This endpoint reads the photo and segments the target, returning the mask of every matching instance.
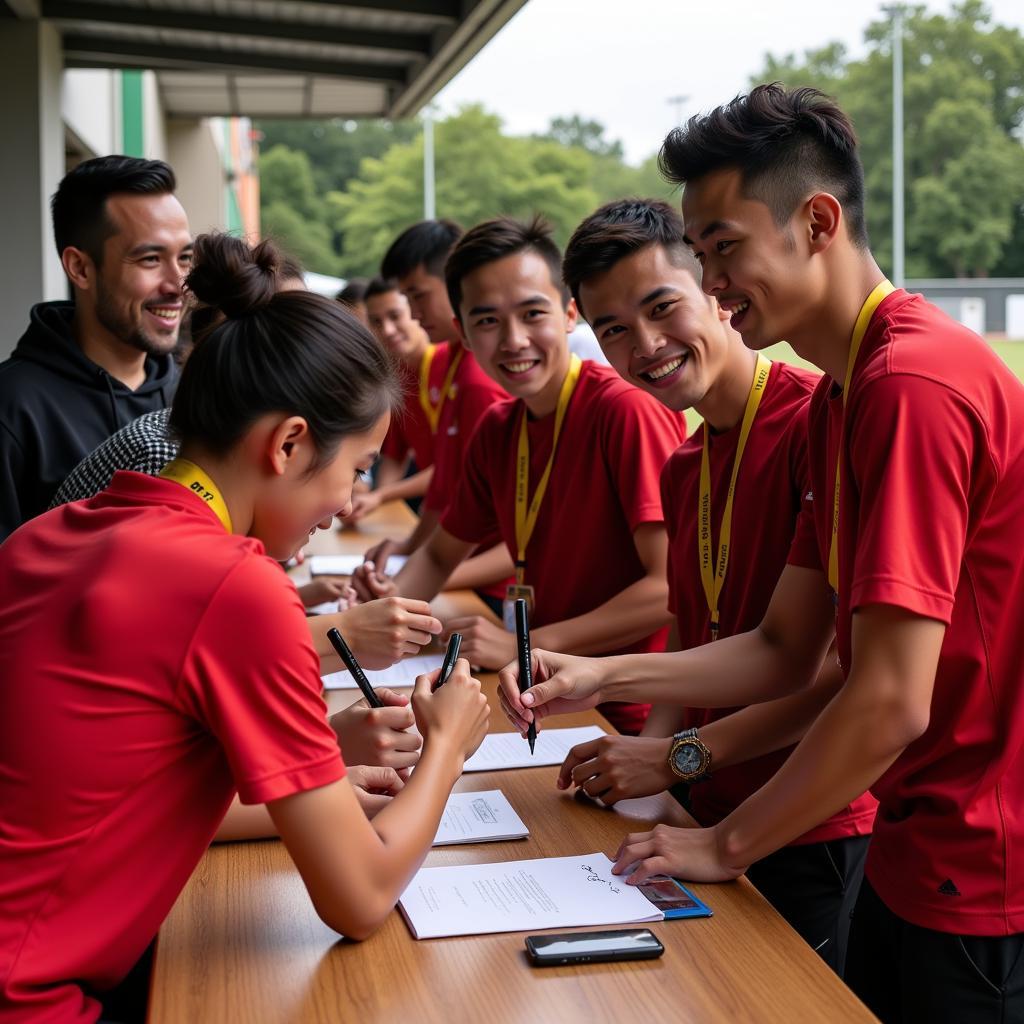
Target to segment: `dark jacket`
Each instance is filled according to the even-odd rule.
[[[29,326],[9,359],[0,363],[0,542],[25,521],[45,511],[58,486],[81,459],[123,426],[143,414],[169,405],[178,378],[172,356],[146,357],[146,381],[134,392],[86,357],[72,335],[73,304],[69,302],[47,302],[32,307]]]

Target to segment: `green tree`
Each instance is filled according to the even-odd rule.
[[[923,7],[912,7],[904,23],[904,77],[907,270],[909,276],[958,276],[1008,272],[1008,267],[1024,262],[1011,242],[1024,236],[1024,157],[1019,134],[1024,118],[1024,37],[1018,30],[992,24],[989,11],[979,0],[965,0],[948,15],[928,14]],[[797,56],[767,56],[764,69],[754,81],[780,80],[791,86],[813,85],[835,96],[854,121],[860,138],[868,195],[868,225],[874,250],[883,266],[892,266],[891,26],[885,20],[873,22],[866,31],[867,55],[852,61],[838,42]]]
[[[577,114],[569,117],[559,117],[552,119],[545,137],[566,146],[578,147],[600,157],[612,157],[619,161],[624,159],[622,143],[618,140],[606,140],[605,135],[605,127],[597,121],[584,119]]]

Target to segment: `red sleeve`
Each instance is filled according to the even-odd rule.
[[[403,421],[406,415],[403,409],[393,414],[389,428],[381,448],[381,455],[399,462],[404,462],[411,448],[411,444],[406,436],[403,427]]]
[[[673,461],[670,457],[663,468],[660,479],[661,501],[669,544],[667,563],[668,601],[668,609],[674,617],[678,613],[677,594],[678,590],[673,553],[679,528],[679,512],[674,506],[673,469]]]
[[[480,542],[494,535],[499,530],[492,485],[486,474],[487,467],[493,460],[488,459],[488,438],[493,436],[486,419],[477,425],[466,452],[459,481],[453,497],[441,518],[441,525],[448,532],[459,539],[468,542]]]
[[[801,487],[800,506],[795,525],[793,538],[787,558],[787,564],[819,571],[823,570],[814,515],[814,495],[810,469],[809,442],[809,419],[811,403],[807,402],[800,407],[797,421],[788,433],[790,441],[790,463],[791,479],[799,483]]]
[[[263,803],[326,785],[345,776],[345,769],[322,695],[319,663],[295,588],[280,568],[268,559],[257,556],[246,558],[229,574],[211,602],[192,641],[184,668],[182,697],[188,709],[221,742],[243,804]]]
[[[602,438],[605,462],[631,531],[646,523],[660,523],[664,521],[660,487],[661,472],[669,457],[685,440],[685,422],[682,415],[668,410],[642,391],[632,388],[616,396],[616,401],[607,404],[602,419]]]
[[[849,409],[849,448],[858,496],[857,546],[851,578],[850,609],[876,603],[895,605],[925,617],[950,622],[968,530],[970,484],[974,454],[985,449],[982,425],[964,400],[944,385],[919,376],[890,375],[864,385]]]

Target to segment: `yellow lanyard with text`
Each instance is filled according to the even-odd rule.
[[[709,423],[704,423],[698,516],[698,538],[701,578],[710,616],[711,638],[716,641],[719,631],[719,603],[729,563],[732,510],[739,469],[751,428],[768,381],[771,361],[762,354],[758,354],[754,375],[746,403],[731,474],[720,531],[717,560],[712,561],[711,490],[709,447]]]
[[[843,389],[843,418],[841,422],[834,487],[831,539],[829,552],[828,579],[834,593],[838,599],[839,587],[838,543],[840,504],[841,466],[845,427],[845,411],[852,380],[852,375],[861,346],[874,312],[883,300],[896,289],[886,278],[874,288],[865,301],[857,317],[852,337]]]
[[[460,346],[453,356],[444,379],[437,404],[431,404],[429,381],[432,364],[437,352],[437,348],[431,345],[425,353],[420,365],[419,382],[419,395],[420,403],[427,418],[432,435],[436,434],[443,407],[464,354],[464,349]]]
[[[159,475],[177,483],[194,493],[210,506],[228,533],[232,532],[231,518],[225,501],[214,483],[202,468],[185,459],[177,458],[166,465]]]
[[[551,452],[545,469],[537,485],[532,501],[528,502],[530,463],[527,412],[524,406],[519,427],[515,500],[515,532],[517,548],[517,556],[515,566],[517,585],[525,584],[526,553],[548,485],[566,412],[580,375],[583,361],[573,353],[568,371],[560,389],[554,423]]]

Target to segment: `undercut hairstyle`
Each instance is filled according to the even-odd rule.
[[[829,192],[841,202],[850,240],[861,249],[869,245],[866,225],[864,172],[858,153],[858,141],[851,121],[832,98],[810,87],[787,90],[779,83],[761,85],[706,114],[695,116],[668,134],[659,153],[659,167],[664,177],[672,183],[686,185],[722,168],[739,170],[744,195],[767,205],[777,226],[784,227],[800,204],[817,191]]]
[[[370,280],[366,287],[363,300],[365,302],[374,297],[400,291],[396,282],[392,280],[386,279],[378,276]]]
[[[371,333],[337,301],[308,291],[278,291],[282,256],[267,240],[252,248],[239,238],[223,234],[205,234],[196,239],[193,266],[185,282],[186,289],[211,312],[215,320],[199,339],[182,373],[169,416],[172,433],[183,444],[194,443],[219,456],[225,456],[258,418],[271,411],[305,418],[317,452],[310,473],[330,462],[344,436],[367,432],[386,414],[402,406],[402,392],[393,364]]]
[[[443,219],[422,221],[408,228],[399,235],[385,254],[381,266],[381,276],[387,279],[400,280],[421,266],[431,275],[443,279],[445,263],[452,249],[463,235],[463,228],[454,221]]]
[[[550,225],[539,215],[535,215],[530,222],[523,222],[507,217],[500,217],[478,224],[465,234],[453,250],[445,267],[445,281],[452,308],[461,321],[462,283],[466,276],[482,266],[522,252],[534,252],[544,260],[548,267],[552,282],[560,294],[563,306],[568,304],[570,295],[561,278],[561,253],[553,239]]]
[[[666,202],[655,199],[630,198],[611,202],[601,207],[584,220],[575,230],[566,248],[562,266],[562,276],[582,315],[587,316],[580,301],[580,289],[585,281],[610,270],[623,259],[650,246],[661,246],[671,264],[685,270],[692,276],[699,287],[701,283],[701,267],[685,240],[684,226],[680,213]]]
[[[354,306],[359,304],[365,302],[367,286],[367,279],[358,277],[349,280],[343,288],[339,291],[335,297],[337,301],[350,306]]]
[[[79,164],[65,175],[51,199],[51,211],[56,248],[59,256],[70,246],[86,252],[97,266],[101,266],[104,242],[118,230],[107,213],[107,201],[111,196],[122,194],[158,196],[173,193],[176,188],[176,179],[171,167],[162,161],[142,159],[119,155],[111,155],[88,160]]]

